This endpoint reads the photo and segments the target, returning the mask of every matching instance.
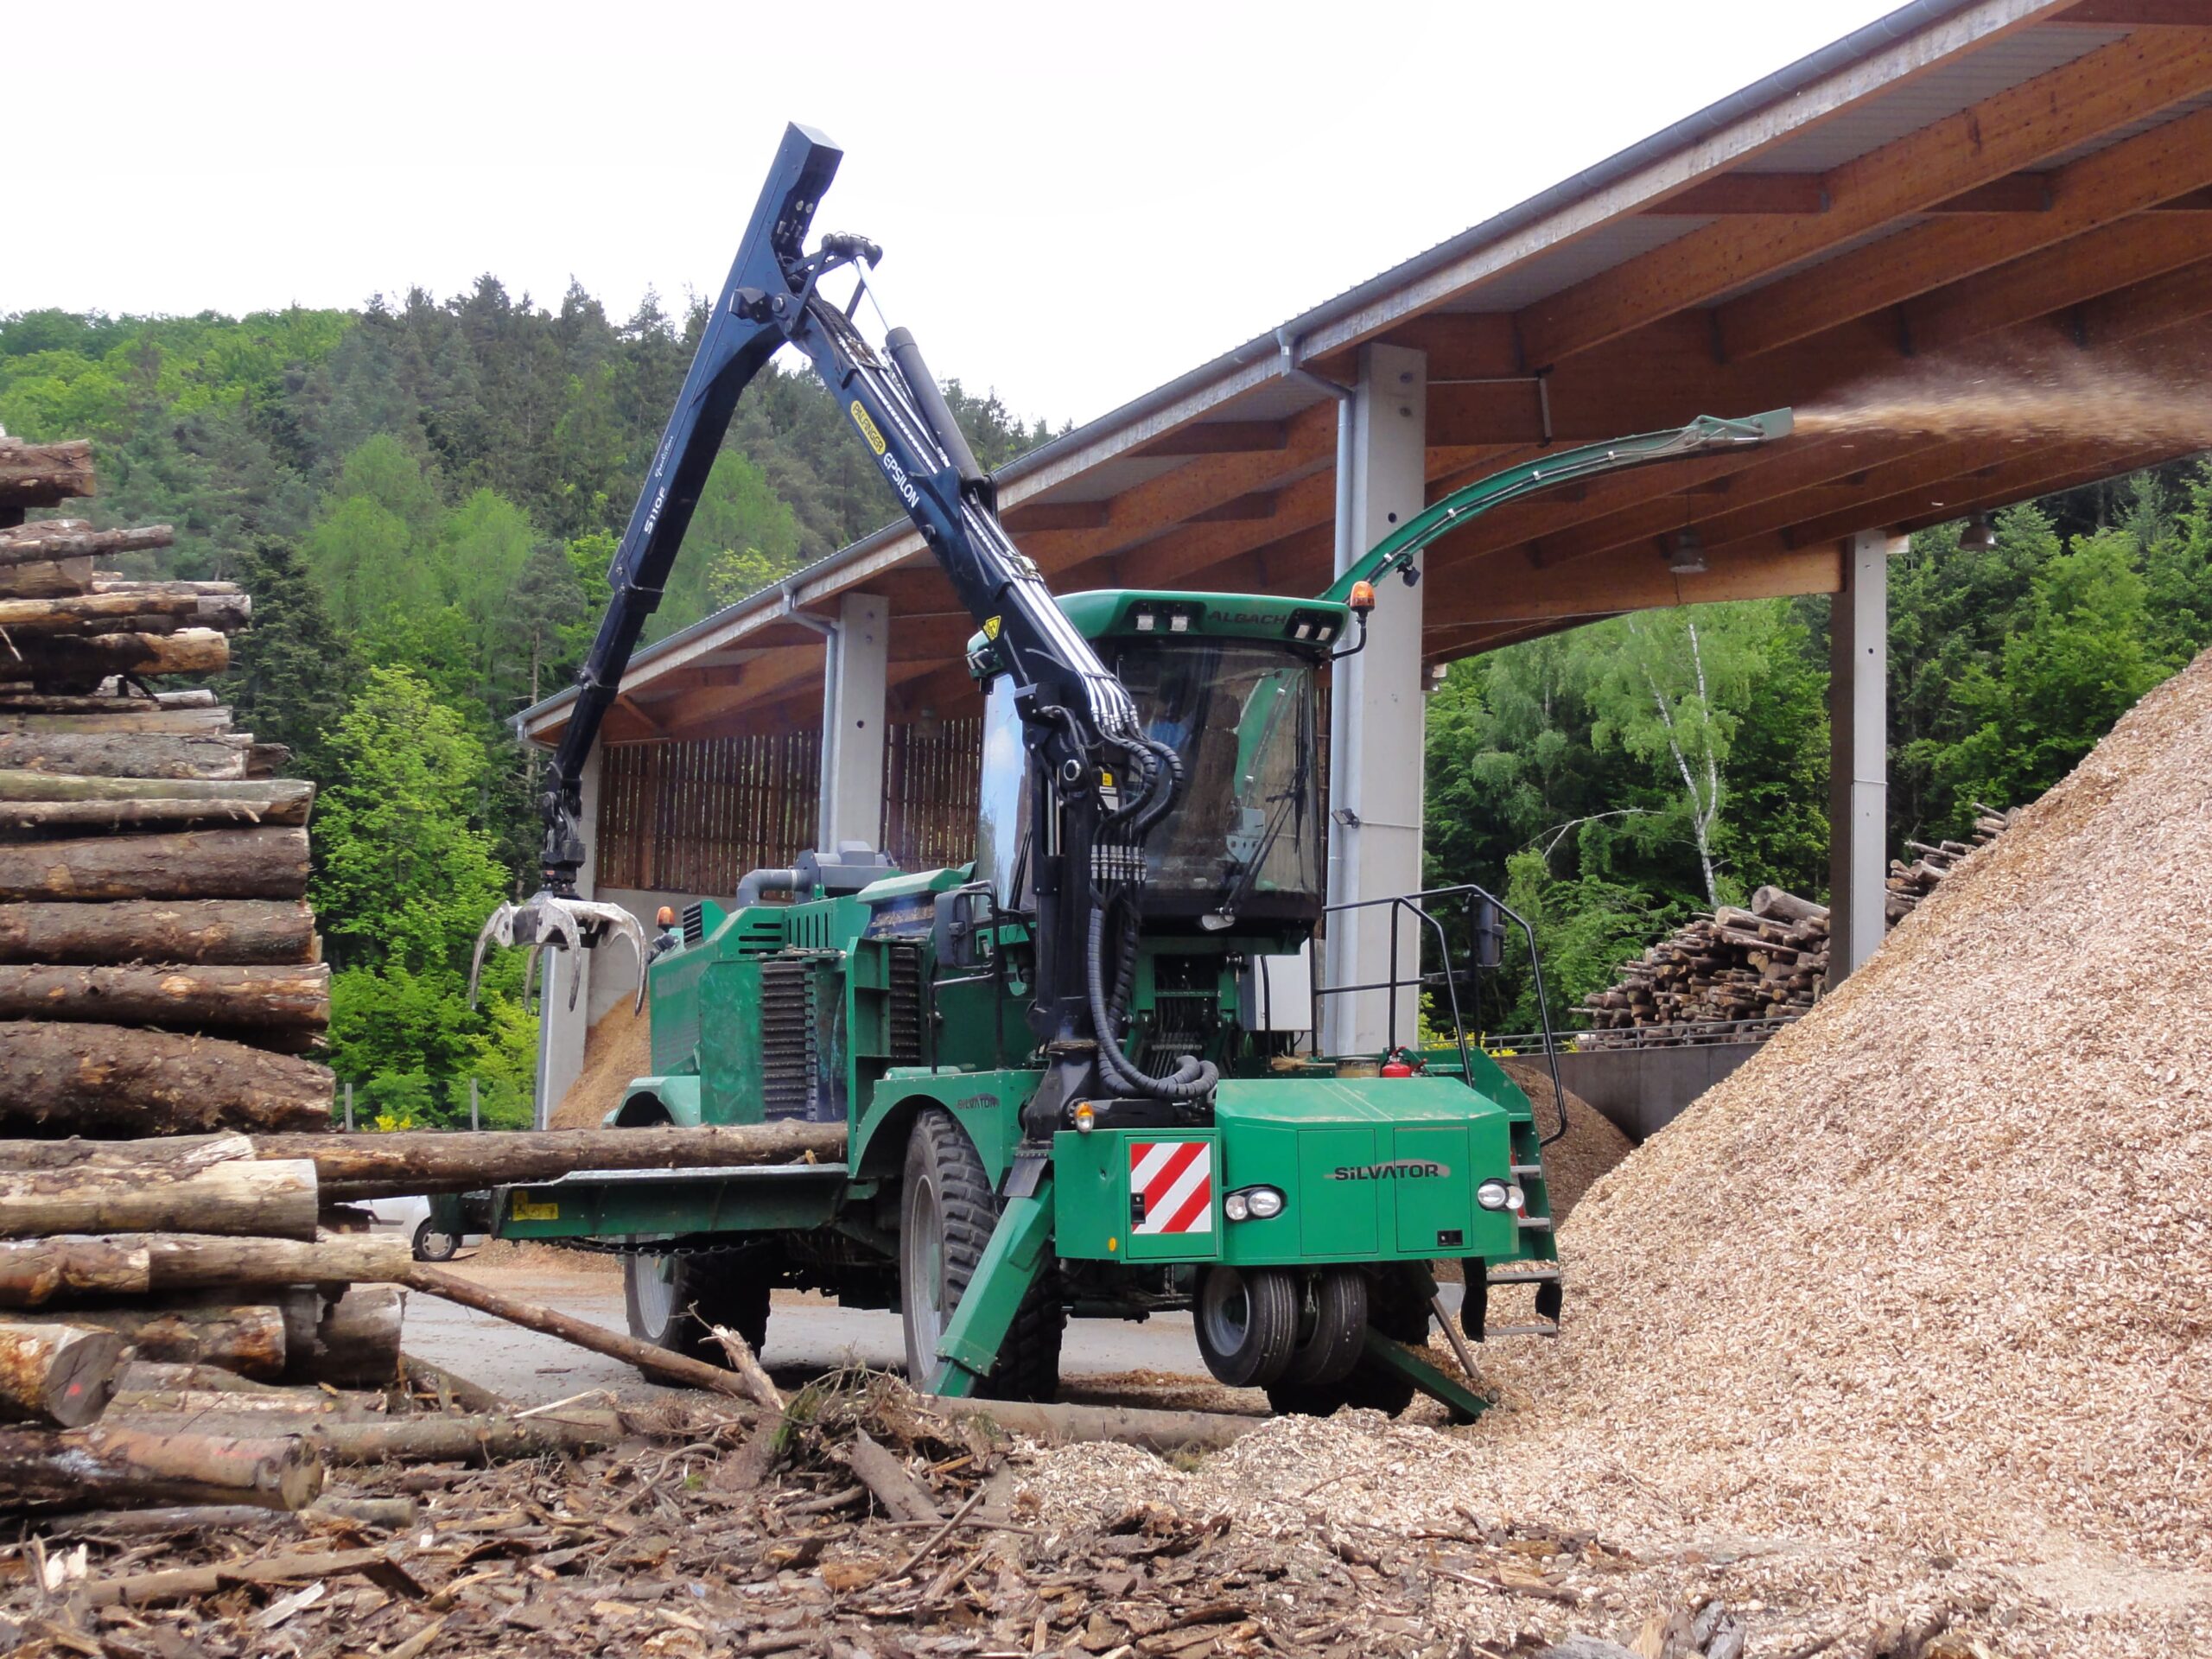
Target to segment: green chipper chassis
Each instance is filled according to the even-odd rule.
[[[818,133],[790,128],[612,569],[612,596],[549,775],[541,891],[495,913],[480,943],[577,951],[642,933],[628,913],[579,898],[581,773],[745,383],[784,345],[809,357],[978,625],[968,656],[987,706],[975,859],[955,868],[902,872],[875,850],[849,844],[747,875],[728,901],[695,904],[650,957],[652,1070],[607,1105],[611,1127],[806,1122],[843,1131],[835,1161],[677,1172],[587,1172],[493,1195],[500,1234],[622,1250],[632,1332],[675,1351],[707,1353],[709,1323],[762,1342],[774,1287],[819,1287],[849,1305],[901,1310],[910,1376],[938,1392],[1039,1399],[1055,1389],[1065,1320],[1190,1309],[1203,1362],[1225,1384],[1262,1388],[1278,1410],[1400,1409],[1421,1389],[1470,1416],[1484,1401],[1422,1354],[1433,1314],[1455,1347],[1511,1332],[1555,1333],[1562,1299],[1541,1156],[1548,1122],[1470,1038],[1471,1001],[1510,925],[1527,927],[1478,888],[1389,899],[1393,922],[1428,942],[1427,968],[1388,987],[1392,1010],[1420,1003],[1428,1038],[1408,1028],[1376,1053],[1321,1055],[1312,1046],[1326,988],[1293,991],[1325,916],[1318,699],[1330,663],[1363,646],[1376,583],[1474,513],[1554,482],[1786,435],[1787,410],[1562,452],[1468,486],[1403,525],[1318,599],[1141,590],[1054,596],[999,524],[994,481],[976,463],[909,334],[890,328],[879,351],[855,324],[879,250],[858,236],[804,243],[839,155]],[[1533,1285],[1535,1321],[1506,1328],[1486,1319],[1491,1286]],[[1457,1261],[1466,1286],[1456,1322],[1446,1318],[1431,1268]],[[842,305],[820,286],[837,272],[853,283]]]

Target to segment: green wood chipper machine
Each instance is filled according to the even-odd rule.
[[[1349,1402],[1399,1410],[1421,1389],[1468,1415],[1484,1402],[1422,1353],[1434,1317],[1456,1348],[1510,1332],[1555,1333],[1562,1300],[1541,1147],[1554,1129],[1471,1038],[1469,999],[1513,928],[1535,957],[1526,924],[1475,887],[1382,899],[1426,965],[1372,987],[1313,987],[1311,946],[1325,918],[1319,694],[1332,663],[1362,648],[1377,584],[1474,513],[1561,481],[1783,435],[1787,410],[1558,453],[1459,491],[1400,527],[1318,598],[1141,590],[1054,596],[999,523],[995,493],[906,331],[870,343],[855,321],[880,250],[854,235],[804,242],[840,156],[818,133],[789,129],[609,574],[613,592],[549,775],[541,891],[495,913],[480,943],[575,951],[643,933],[627,911],[579,898],[581,773],[745,385],[785,345],[808,356],[976,624],[968,658],[986,704],[975,859],[957,868],[906,872],[865,846],[819,849],[748,875],[727,900],[694,904],[650,967],[652,1071],[606,1103],[612,1127],[807,1122],[842,1128],[842,1156],[779,1166],[578,1173],[493,1195],[500,1234],[622,1251],[633,1333],[676,1351],[710,1353],[709,1324],[762,1341],[774,1287],[820,1288],[849,1305],[900,1310],[910,1375],[938,1392],[1041,1398],[1054,1390],[1065,1319],[1190,1311],[1199,1356],[1224,1383],[1262,1388],[1277,1409],[1325,1412]],[[1319,1053],[1316,1007],[1331,995],[1381,988],[1411,1014],[1378,1052]],[[1493,1286],[1533,1285],[1534,1317],[1508,1327],[1487,1318]],[[1456,1319],[1446,1316],[1432,1270],[1456,1262],[1465,1286]],[[822,285],[841,272],[853,292],[836,304]]]

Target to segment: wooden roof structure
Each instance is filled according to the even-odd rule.
[[[999,474],[1007,524],[1060,592],[1107,585],[1317,593],[1332,575],[1337,400],[1306,375],[1351,383],[1358,346],[1388,340],[1427,353],[1427,469],[1432,497],[1548,448],[1822,399],[1887,372],[2064,353],[2194,361],[2212,324],[2212,0],[1922,0],[1024,457]],[[1766,448],[1612,475],[1498,510],[1426,554],[1424,656],[1440,663],[1611,613],[1679,603],[1835,590],[1841,538],[1865,529],[1909,530],[2127,471],[2202,447],[2173,439],[1864,431],[1805,434]],[[885,596],[893,613],[890,718],[971,709],[961,647],[971,629],[917,536],[893,525],[637,655],[604,731],[608,742],[720,735],[818,724],[823,638],[794,612],[825,616],[852,590]],[[522,715],[527,734],[550,742],[566,719],[567,693]],[[1688,527],[1703,546],[1705,571],[1678,575],[1666,549]]]

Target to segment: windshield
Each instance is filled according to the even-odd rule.
[[[1275,917],[1313,914],[1322,888],[1314,667],[1284,647],[1255,641],[1121,641],[1116,667],[1151,736],[1174,747],[1185,764],[1185,791],[1179,808],[1154,830],[1147,843],[1148,908]]]

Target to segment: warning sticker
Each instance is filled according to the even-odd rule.
[[[1212,1230],[1211,1144],[1203,1141],[1132,1142],[1129,1147],[1131,1192],[1143,1198],[1142,1218],[1133,1230],[1140,1235],[1209,1233]]]

